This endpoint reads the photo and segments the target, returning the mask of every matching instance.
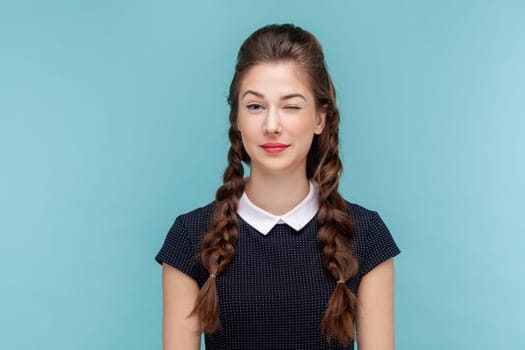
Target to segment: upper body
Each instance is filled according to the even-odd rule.
[[[316,206],[305,200],[279,221],[259,210],[244,196],[241,200],[239,214],[239,236],[236,246],[236,255],[226,271],[216,278],[219,298],[219,313],[222,324],[220,331],[206,336],[206,349],[353,349],[353,342],[345,348],[333,342],[330,346],[322,335],[319,327],[324,309],[336,283],[324,268],[317,242],[318,224],[316,217],[309,215]],[[197,289],[203,286],[209,274],[197,258],[203,236],[209,223],[213,207],[212,203],[178,217],[168,233],[165,243],[156,257],[157,262],[167,264],[185,274],[190,284],[197,284]],[[359,273],[347,282],[348,287],[359,296],[362,280],[381,264],[392,264],[388,261],[400,251],[378,213],[352,203],[347,203],[350,215],[354,220],[356,231],[353,248],[359,264]]]
[[[205,332],[207,349],[351,349],[356,339],[360,350],[394,350],[393,288],[394,284],[393,258],[399,251],[386,227],[377,213],[345,201],[338,191],[342,164],[339,154],[339,118],[334,87],[327,70],[321,46],[311,33],[292,25],[270,25],[255,31],[241,46],[229,94],[230,118],[228,164],[214,202],[177,218],[157,258],[163,265],[163,341],[165,350],[186,349],[195,350],[199,348],[201,332]],[[265,219],[252,213],[261,213],[278,220],[268,225]],[[249,166],[249,176],[245,177],[243,163]]]

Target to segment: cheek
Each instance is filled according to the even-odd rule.
[[[257,137],[256,126],[251,123],[245,122],[247,121],[240,118],[237,124],[237,127],[240,133],[243,146],[245,150],[251,158],[252,149],[257,142],[258,142]]]
[[[306,140],[313,138],[313,135],[315,131],[315,122],[308,116],[302,116],[299,118],[291,119],[288,125],[288,129],[295,137],[299,138],[303,138]],[[308,119],[308,122],[304,121]]]
[[[246,114],[241,111],[239,111],[237,115],[237,126],[238,130],[242,133],[248,133],[252,128],[253,130],[253,118],[249,118],[252,116]]]
[[[293,124],[289,130],[292,135],[292,137],[301,150],[301,153],[308,153],[311,147],[312,142],[313,142],[315,127],[313,122],[307,123],[303,120],[297,122]]]
[[[251,139],[254,132],[254,130],[253,132],[254,126],[247,122],[243,120],[239,120],[238,124],[237,125],[239,132],[240,132],[243,139],[244,140]]]

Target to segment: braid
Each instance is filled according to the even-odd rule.
[[[223,176],[223,185],[217,190],[215,203],[212,218],[207,232],[203,239],[200,255],[203,266],[208,270],[210,276],[199,292],[194,309],[190,315],[197,314],[201,322],[202,331],[210,334],[220,327],[218,304],[218,296],[216,286],[216,276],[223,272],[234,256],[234,249],[238,234],[238,222],[236,214],[239,200],[244,190],[244,170],[241,162],[246,156],[239,134],[234,128],[230,126],[229,135],[231,146],[228,153],[228,165]]]
[[[338,152],[338,129],[339,115],[338,111],[334,108],[331,113],[331,117],[326,119],[331,125],[326,126],[334,132],[324,134],[319,139],[319,147],[325,151],[313,176],[319,183],[319,208],[318,219],[320,227],[318,238],[321,253],[325,267],[337,282],[335,289],[327,305],[321,324],[321,330],[328,340],[335,338],[342,344],[346,345],[354,339],[354,325],[356,317],[357,298],[344,283],[357,273],[357,260],[352,256],[353,223],[349,215],[346,203],[337,190],[342,169],[342,164]]]

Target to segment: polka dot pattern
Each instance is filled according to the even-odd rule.
[[[262,235],[239,217],[239,236],[235,249],[235,257],[223,273],[217,276],[217,287],[219,298],[219,312],[222,328],[213,334],[205,336],[206,350],[245,349],[325,349],[329,350],[354,349],[353,342],[344,348],[336,343],[327,343],[320,331],[320,323],[327,303],[336,285],[335,281],[324,268],[316,236],[320,227],[315,216],[303,229],[297,231],[285,224],[278,224],[266,235]],[[201,286],[205,283],[208,273],[199,262],[200,243],[212,214],[213,202],[206,206],[177,217],[155,259],[160,265],[164,262],[187,274]],[[400,251],[388,229],[376,211],[369,210],[356,204],[348,203],[349,211],[355,225],[353,252],[359,263],[359,273],[346,284],[355,294],[363,276],[380,263],[398,254]]]

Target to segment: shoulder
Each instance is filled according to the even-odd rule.
[[[379,216],[378,212],[370,209],[358,204],[349,201],[345,201],[347,205],[348,212],[353,222],[357,229],[361,229],[366,230],[372,220]]]
[[[385,231],[389,231],[388,230],[385,224],[377,211],[352,202],[346,201],[347,206],[349,215],[353,223],[354,227],[354,240],[367,240],[371,238],[370,236],[376,232],[378,228]]]
[[[192,225],[197,224],[203,222],[207,223],[211,218],[212,213],[215,202],[213,201],[205,205],[184,213],[180,214],[176,219],[184,223]]]
[[[207,228],[212,216],[214,204],[214,201],[203,206],[181,214],[175,218],[175,225],[182,227],[189,238],[199,239],[206,232]]]
[[[400,253],[399,249],[387,226],[383,221],[378,212],[347,201],[348,211],[354,225],[353,242],[352,242],[354,253],[358,260],[359,264],[359,272],[360,278],[382,262]]]
[[[213,209],[213,202],[201,207],[177,216],[173,224],[167,234],[163,244],[155,259],[160,264],[166,263],[183,272],[195,280],[202,286],[206,278],[206,272],[200,264],[199,254],[202,238],[206,233],[209,221],[211,217]]]

